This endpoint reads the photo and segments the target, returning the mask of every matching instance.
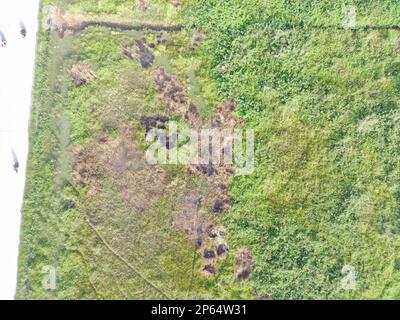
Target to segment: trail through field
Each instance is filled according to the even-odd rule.
[[[0,7],[0,29],[7,41],[6,46],[0,48],[0,299],[13,299],[16,287],[18,249],[19,240],[20,214],[23,196],[28,148],[28,129],[35,54],[38,10],[38,0],[2,0]],[[26,28],[27,33],[25,39],[21,33],[21,21]],[[13,167],[17,161],[19,165],[18,169]]]

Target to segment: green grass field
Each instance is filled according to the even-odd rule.
[[[168,0],[146,1],[146,10],[141,9],[139,1],[43,0],[41,5],[58,5],[63,15],[100,21],[143,22],[161,25],[184,25],[178,32],[126,31],[96,26],[60,38],[54,31],[40,30],[37,53],[36,76],[30,133],[30,150],[21,236],[17,299],[107,299],[254,298],[267,297],[277,299],[396,299],[400,297],[400,95],[400,29],[400,3],[394,0],[348,1],[345,5],[353,5],[357,16],[357,30],[342,29],[343,4],[339,2],[304,0],[187,0],[175,8]],[[126,149],[141,152],[145,149],[144,132],[140,119],[144,115],[164,114],[184,125],[186,120],[180,115],[171,114],[159,96],[152,76],[158,66],[181,81],[205,122],[212,118],[219,103],[233,100],[245,127],[255,130],[255,173],[234,178],[229,185],[233,206],[219,216],[204,208],[198,212],[206,220],[225,228],[229,254],[217,262],[215,275],[208,277],[201,274],[202,254],[186,236],[176,221],[190,194],[196,193],[207,199],[211,189],[205,177],[190,174],[181,166],[167,166],[140,171],[113,161],[127,162]],[[152,50],[155,60],[149,69],[125,57],[122,48],[144,38],[149,43],[158,43]],[[250,278],[241,282],[235,275],[235,254],[246,247],[254,258],[254,269]],[[71,80],[70,70],[79,61],[96,74],[95,79],[77,87]],[[42,287],[43,266],[54,266],[57,271],[57,286],[54,291]],[[343,288],[345,266],[355,271],[355,288],[348,290]],[[205,35],[201,44],[194,46],[193,42],[199,32]]]

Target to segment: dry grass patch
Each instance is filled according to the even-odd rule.
[[[132,129],[124,128],[120,130],[118,138],[111,140],[104,134],[100,137],[96,143],[84,147],[80,147],[74,150],[75,161],[73,175],[76,182],[81,185],[91,184],[91,188],[86,195],[90,197],[98,192],[102,184],[102,180],[106,179],[110,179],[117,188],[122,192],[123,198],[127,204],[131,207],[141,211],[148,207],[151,203],[152,199],[163,194],[167,181],[167,173],[159,166],[155,165],[149,166],[144,157],[144,153],[135,142],[135,138]]]

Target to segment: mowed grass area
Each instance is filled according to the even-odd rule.
[[[46,1],[41,4],[59,4],[64,14],[99,20],[142,21],[165,25],[184,24],[185,30],[161,34],[162,42],[153,49],[155,59],[152,67],[145,69],[124,56],[122,47],[145,37],[149,43],[156,42],[160,34],[155,32],[121,31],[94,26],[74,35],[67,34],[61,40],[54,32],[40,31],[30,137],[30,152],[21,237],[17,298],[96,299],[199,298],[351,299],[400,298],[400,171],[400,114],[399,110],[400,70],[400,31],[389,27],[400,24],[400,4],[396,1],[348,1],[356,10],[358,31],[342,30],[343,6],[337,1],[285,0],[185,0],[180,11],[168,1],[146,1],[148,8],[143,12],[137,1]],[[225,226],[230,251],[226,259],[219,261],[216,275],[208,278],[200,274],[201,255],[175,222],[189,193],[195,192],[206,197],[211,192],[205,178],[190,175],[180,166],[163,166],[154,178],[150,169],[140,176],[127,174],[132,161],[125,153],[126,149],[141,152],[146,147],[143,128],[139,120],[142,115],[168,114],[165,104],[159,100],[152,73],[160,65],[185,85],[204,122],[211,118],[219,102],[234,100],[238,107],[237,115],[255,132],[256,152],[255,171],[252,175],[235,178],[230,186],[234,206],[222,215],[201,212],[208,220]],[[250,280],[240,281],[234,276],[235,253],[242,248],[249,248],[256,264]],[[70,79],[70,68],[77,62],[83,62],[95,72],[96,79],[78,87]],[[57,271],[57,290],[48,290],[42,286],[44,266],[54,266]],[[355,271],[355,288],[344,290],[342,284],[347,276],[345,269]],[[196,32],[205,35],[205,41],[193,51],[193,36]],[[183,126],[183,117],[168,115]],[[115,158],[130,164],[111,162]]]
[[[189,96],[194,92],[205,95],[192,97],[200,100],[198,107],[202,117],[206,120],[213,111],[217,97],[212,82],[206,84],[205,71],[199,72],[200,60],[191,49],[192,32],[182,31],[173,33],[144,31],[122,31],[101,27],[91,27],[74,35],[66,33],[62,39],[54,32],[48,32],[42,25],[38,41],[36,75],[30,133],[30,150],[21,235],[17,299],[106,299],[243,298],[251,296],[250,283],[236,281],[233,270],[234,257],[228,257],[219,263],[219,273],[212,278],[200,275],[201,255],[177,224],[176,219],[188,194],[193,191],[206,197],[209,191],[206,179],[200,176],[188,176],[182,166],[167,166],[155,169],[146,166],[140,158],[146,146],[144,139],[145,133],[140,120],[143,115],[167,114],[166,107],[158,97],[153,77],[154,68],[162,66],[187,86]],[[132,1],[108,1],[108,7],[96,6],[97,1],[42,1],[41,19],[44,19],[45,5],[58,5],[64,15],[80,14],[84,17],[115,21],[138,18],[138,10]],[[123,55],[123,47],[143,38],[149,43],[156,42],[157,36],[163,41],[152,50],[155,57],[154,65],[147,69]],[[165,24],[178,25],[176,8],[167,1],[150,1],[146,21],[155,24],[162,23],[151,13],[157,11],[164,19]],[[85,65],[95,74],[95,78],[83,85],[75,85],[71,79],[71,68],[78,62]],[[49,290],[44,284],[48,280],[45,266],[55,267],[57,276],[56,290]],[[217,223],[222,219],[203,210],[200,214]],[[184,123],[180,117],[171,115],[172,120]],[[135,167],[136,163],[144,166],[145,171]],[[132,159],[134,151],[140,156]],[[163,8],[169,8],[166,16]]]
[[[400,31],[385,27],[399,24],[400,5],[398,1],[347,1],[346,5],[353,5],[356,11],[358,31],[340,29],[343,17],[342,3],[334,1],[251,1],[187,1],[185,9],[188,25],[207,30],[210,36],[203,49],[203,56],[215,81],[219,83],[219,96],[239,101],[239,112],[249,128],[254,128],[256,133],[256,172],[252,175],[236,179],[231,186],[235,205],[225,216],[225,224],[229,229],[230,245],[250,247],[256,258],[256,267],[253,280],[256,293],[280,299],[400,298],[400,237],[400,180],[400,144],[399,101]],[[356,287],[352,290],[342,290],[342,280],[350,275],[341,273],[344,265],[355,269]]]

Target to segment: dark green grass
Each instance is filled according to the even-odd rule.
[[[240,115],[256,133],[256,170],[252,175],[235,179],[232,188],[235,206],[224,218],[229,230],[231,245],[250,247],[256,257],[256,267],[253,281],[257,293],[281,299],[369,298],[398,297],[399,259],[399,163],[400,159],[399,138],[399,46],[400,32],[396,30],[364,30],[352,31],[341,29],[342,4],[330,1],[187,1],[185,12],[188,25],[206,29],[210,35],[203,51],[203,57],[214,80],[218,81],[220,98],[231,98],[238,102]],[[351,1],[356,8],[358,25],[384,26],[398,24],[399,5],[397,1]],[[356,273],[356,290],[343,290],[341,269],[346,265],[354,266]]]

